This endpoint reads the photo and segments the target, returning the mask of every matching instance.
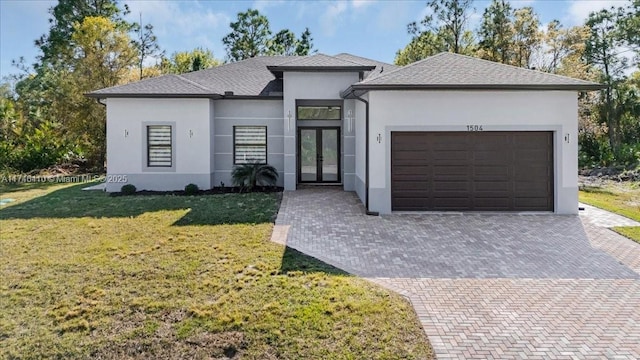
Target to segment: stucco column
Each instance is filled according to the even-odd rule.
[[[295,106],[295,99],[292,97],[285,97],[283,102],[284,110],[283,126],[284,132],[284,186],[285,190],[295,190],[297,181],[296,166],[296,129]]]

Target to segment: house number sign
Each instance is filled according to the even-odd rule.
[[[479,131],[483,131],[483,126],[481,125],[466,125],[467,131],[474,132]]]

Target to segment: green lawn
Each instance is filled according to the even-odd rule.
[[[608,182],[602,186],[596,187],[594,186],[582,188],[579,193],[579,200],[584,203],[592,205],[599,208],[613,212],[640,222],[640,183],[620,183]],[[640,227],[615,227],[613,230],[631,239],[640,243]]]
[[[84,185],[4,185],[0,189],[0,197],[18,200],[0,209],[0,358],[55,358],[204,359],[225,357],[249,359],[421,359],[433,357],[429,344],[410,305],[401,297],[302,254],[269,241],[277,205],[277,194],[239,194],[196,196],[143,196],[111,197],[100,191],[79,191]]]

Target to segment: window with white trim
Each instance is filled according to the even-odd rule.
[[[234,126],[234,164],[260,163],[267,164],[267,126]]]
[[[173,151],[172,144],[172,125],[149,125],[147,128],[147,167],[172,167],[172,158],[173,160],[172,151]]]

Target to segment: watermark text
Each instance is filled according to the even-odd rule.
[[[93,175],[89,174],[77,175],[28,175],[21,174],[17,175],[0,175],[0,183],[87,183],[96,181],[114,183],[127,183],[127,175]]]

